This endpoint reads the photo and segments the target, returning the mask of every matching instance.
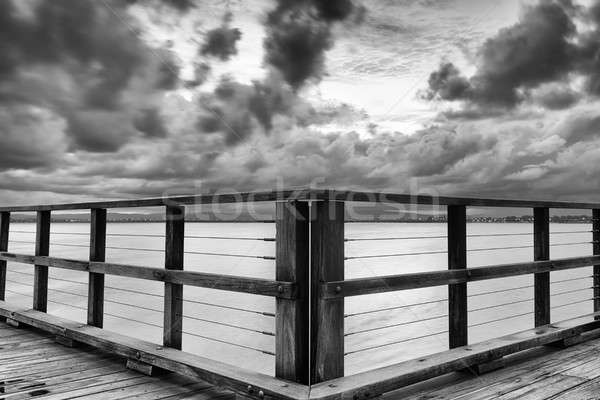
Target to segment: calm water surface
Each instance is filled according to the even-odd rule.
[[[346,299],[346,353],[346,373],[350,374],[447,349],[447,287],[438,287],[356,297]],[[255,350],[274,351],[274,338],[261,333],[211,323],[203,320],[216,321],[258,331],[274,332],[274,317],[234,309],[273,313],[276,305],[271,298],[198,288],[184,287],[184,350],[269,374],[274,373],[274,357]],[[533,276],[523,276],[469,284],[469,339],[474,342],[533,327]],[[163,284],[128,278],[106,276],[105,329],[158,343],[162,341],[162,306]],[[161,251],[145,251],[132,249],[162,250],[164,246],[164,238],[113,236],[109,234],[164,235],[164,223],[108,223],[107,262],[163,267],[165,258]],[[557,321],[592,312],[592,267],[552,273],[552,318]],[[86,318],[87,273],[50,269],[48,313],[84,322]],[[417,255],[346,260],[346,278],[354,278],[446,269],[446,254]],[[185,254],[185,270],[275,279],[274,260]],[[533,236],[474,236],[493,234],[532,233],[532,224],[468,224],[468,249],[531,246]],[[382,238],[442,236],[446,234],[446,224],[346,223],[346,238]],[[353,241],[346,243],[346,256],[358,256],[446,251],[446,239],[426,238],[418,240]],[[50,254],[57,257],[88,259],[89,224],[53,223]],[[201,239],[187,238],[186,251],[262,256],[275,256],[274,242]],[[274,223],[187,223],[186,236],[275,237]],[[31,305],[32,266],[12,263],[8,266],[7,301],[25,305]],[[468,263],[471,267],[533,260],[533,249],[528,247],[468,252]],[[551,244],[591,242],[590,225],[551,224]],[[9,251],[33,254],[35,224],[14,224]],[[592,244],[551,246],[551,258],[590,255]],[[211,303],[233,307],[225,309],[201,303]],[[406,307],[380,312],[369,312],[399,306]],[[581,233],[559,234],[573,231],[586,231]],[[514,302],[497,308],[492,306]],[[59,233],[81,233],[76,235]]]

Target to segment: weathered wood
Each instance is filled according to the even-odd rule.
[[[17,212],[38,211],[61,210],[82,210],[99,208],[100,209],[154,207],[176,205],[217,204],[240,203],[257,202],[303,200],[309,199],[311,195],[311,190],[304,188],[298,189],[291,189],[271,191],[249,192],[214,194],[192,195],[188,196],[167,196],[159,198],[107,201],[55,204],[35,205],[4,207],[0,207],[0,212],[7,211]]]
[[[33,305],[34,310],[46,312],[47,308],[48,280],[48,266],[42,265],[34,265],[34,272]],[[37,211],[37,218],[36,233],[35,256],[49,256],[50,232],[50,225],[51,215],[50,211]]]
[[[144,363],[133,359],[128,359],[126,362],[126,369],[130,369],[148,376],[157,376],[164,375],[167,371],[161,369],[153,365]]]
[[[0,212],[0,252],[4,252],[8,250],[9,235],[10,225],[10,212]],[[7,271],[6,260],[0,260],[0,300],[5,300],[6,274]]]
[[[344,302],[343,298],[333,299],[324,299],[320,290],[320,284],[324,282],[344,280],[344,203],[323,201],[313,203],[311,210],[311,353],[311,383],[317,383],[344,376]]]
[[[542,272],[534,274],[534,304],[535,326],[540,326],[549,324],[551,320],[550,315],[550,272]],[[549,208],[534,208],[534,261],[549,260]]]
[[[311,389],[310,400],[319,400],[361,399],[375,396],[385,393],[419,382],[455,371],[460,371],[467,367],[484,363],[511,354],[550,343],[600,327],[600,321],[593,321],[581,324],[575,319],[552,324],[467,346],[460,347],[428,356],[380,368],[314,385]]]
[[[276,362],[275,373],[276,377],[304,384],[309,384],[309,331],[310,317],[309,244],[309,207],[307,202],[277,202],[276,210],[276,280],[295,282],[297,289],[297,299],[276,299]]]
[[[74,203],[66,204],[54,204],[0,207],[0,211],[18,212],[56,210],[78,210],[98,208],[115,208],[152,207],[170,205],[217,204],[251,202],[307,200],[318,200],[386,203],[458,206],[487,207],[534,208],[589,209],[600,209],[600,203],[582,202],[564,202],[516,199],[512,200],[506,199],[475,198],[421,195],[374,192],[343,191],[320,189],[301,188],[272,191],[234,193],[167,197],[146,199]]]
[[[176,348],[180,350],[182,346],[182,326],[183,304],[183,284],[165,283],[164,308],[163,344],[168,347]],[[166,209],[166,233],[165,256],[165,269],[170,270],[183,270],[184,265],[184,246],[185,208],[177,206],[168,206]]]
[[[485,374],[505,367],[506,361],[504,357],[502,357],[497,359],[489,361],[484,363],[476,364],[472,366],[465,370],[477,376]]]
[[[600,209],[593,209],[592,212],[592,226],[593,248],[593,255],[600,255]],[[600,264],[593,265],[593,277],[594,311],[600,311]]]
[[[105,275],[100,273],[89,272],[88,293],[87,323],[97,327],[103,327],[104,299],[104,287]],[[106,238],[106,227],[107,213],[106,209],[91,209],[90,237],[90,252],[89,261],[101,262],[105,262]]]
[[[452,284],[448,285],[449,335],[449,347],[452,348],[463,346],[468,343],[468,323],[467,300],[467,282],[462,283]],[[467,268],[466,221],[466,207],[462,206],[448,206],[448,270],[463,270]]]
[[[473,282],[542,272],[566,270],[580,268],[600,263],[600,256],[587,256],[544,261],[504,264],[471,268],[464,270],[446,270],[396,275],[353,279],[323,283],[320,290],[326,298],[335,298],[380,293],[453,284],[464,282]]]
[[[19,322],[16,320],[12,318],[8,317],[6,317],[5,322],[8,325],[15,328],[19,328],[20,326]]]
[[[55,335],[54,339],[56,343],[66,347],[71,348],[77,347],[77,342],[73,341],[73,339],[60,335]]]
[[[42,257],[4,252],[0,254],[0,259],[27,264],[35,264],[44,265],[49,267],[121,276],[154,281],[168,282],[198,287],[253,294],[281,298],[293,299],[296,295],[296,288],[295,283],[270,280],[266,279],[204,273],[189,271],[166,270],[162,268],[156,268],[121,264],[83,261],[52,257]]]
[[[258,394],[261,390],[267,398],[297,400],[304,400],[308,398],[308,387],[288,381],[282,380],[263,374],[242,369],[238,367],[184,352],[171,348],[159,346],[155,344],[87,325],[78,323],[48,314],[29,309],[25,309],[0,301],[0,316],[10,317],[27,325],[55,334],[60,334],[74,340],[129,359],[133,359],[194,378],[203,380],[215,385],[225,387],[240,393],[246,393],[249,397],[260,400]],[[252,387],[252,392],[248,391],[248,386]]]

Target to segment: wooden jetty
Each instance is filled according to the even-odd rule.
[[[365,399],[382,396],[393,398],[515,398],[550,399],[585,398],[599,386],[598,361],[600,322],[600,204],[421,196],[309,189],[171,197],[152,199],[29,206],[0,207],[0,317],[8,324],[0,326],[0,398],[15,399],[28,397],[57,398],[227,398],[233,396],[256,399]],[[349,297],[447,285],[448,289],[448,350],[412,360],[351,375],[344,373],[344,299]],[[448,269],[430,272],[410,273],[354,279],[345,279],[344,225],[347,202],[437,205],[447,208],[447,239]],[[272,297],[276,300],[275,327],[275,377],[182,351],[183,285]],[[272,202],[276,210],[276,278],[267,279],[186,271],[184,263],[185,207],[192,204]],[[535,324],[528,330],[478,343],[470,343],[467,302],[469,282],[533,274]],[[533,261],[471,268],[467,264],[467,207],[513,207],[534,210]],[[162,346],[103,329],[105,275],[122,276],[164,283],[163,342]],[[116,208],[159,207],[165,207],[165,266],[137,266],[105,262],[107,210]],[[549,209],[592,209],[593,255],[550,260]],[[592,295],[593,313],[562,321],[552,320],[550,301],[550,273],[594,266]],[[48,295],[48,275],[50,269],[65,269],[89,273],[87,323],[68,320],[47,313]],[[89,260],[58,259],[49,255],[51,212],[60,210],[89,210],[91,214]],[[25,308],[5,302],[7,262],[34,265],[33,306]],[[35,255],[9,252],[10,217],[15,212],[37,212]],[[155,376],[137,375],[127,368]]]

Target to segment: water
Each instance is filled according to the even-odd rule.
[[[346,331],[346,375],[447,349],[447,319],[447,287],[437,287],[346,298],[346,315],[424,302],[429,304],[346,317]],[[199,288],[184,287],[184,350],[268,374],[274,374],[274,357],[255,350],[274,351],[274,338],[257,332],[214,324],[199,319],[211,320],[258,331],[275,332],[274,318],[238,310],[217,308],[199,302],[270,313],[276,311],[273,298]],[[533,327],[533,276],[523,276],[469,283],[469,335],[470,343]],[[162,343],[162,283],[112,276],[106,276],[105,329],[157,343]],[[108,223],[107,261],[155,267],[164,267],[164,254],[160,251],[125,250],[115,247],[163,250],[164,238],[109,236],[119,234],[164,235],[164,223]],[[579,269],[552,273],[552,312],[553,322],[592,312],[591,266]],[[87,274],[68,270],[50,269],[48,313],[85,323],[87,300]],[[397,257],[346,260],[346,278],[355,278],[447,269],[446,254],[427,254]],[[185,270],[275,279],[274,261],[270,260],[186,254]],[[346,223],[346,238],[380,238],[442,236],[446,234],[446,224]],[[346,243],[346,256],[356,256],[446,251],[445,238],[429,238],[420,240],[359,241]],[[53,223],[50,252],[52,256],[85,260],[88,256],[89,224]],[[267,256],[275,256],[275,243],[262,241],[237,241],[187,238],[185,251],[190,251]],[[187,223],[186,236],[275,237],[274,224],[256,223]],[[9,263],[7,301],[27,306],[31,304],[32,265]],[[468,263],[471,267],[533,260],[533,248],[527,248],[468,252]],[[551,224],[551,244],[591,242],[590,225]],[[517,236],[468,237],[468,249],[532,246],[532,235]],[[35,224],[13,224],[9,251],[33,255],[34,247],[34,240]],[[468,235],[532,233],[532,224],[468,224]],[[551,258],[583,256],[592,254],[592,244],[583,244],[551,247]],[[487,322],[525,313],[525,315],[496,322]],[[229,342],[248,347],[233,346],[219,341]],[[582,233],[558,234],[562,232],[587,231]],[[522,289],[500,292],[505,289],[518,287]],[[506,303],[516,303],[499,307],[488,307]],[[567,304],[590,299],[581,303],[560,307]],[[63,235],[59,233],[80,233],[80,235]],[[59,244],[77,245],[82,247],[67,247]],[[372,350],[360,351],[369,347],[379,347]],[[382,346],[393,342],[402,342],[395,345]],[[363,333],[354,332],[382,328]]]

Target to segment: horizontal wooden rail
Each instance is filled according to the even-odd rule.
[[[337,298],[380,293],[445,285],[502,278],[537,273],[573,269],[600,264],[600,256],[581,257],[538,261],[488,266],[458,270],[444,270],[397,275],[374,277],[328,282],[320,285],[324,298]]]
[[[12,319],[19,322],[78,342],[87,344],[105,351],[171,371],[206,381],[212,384],[228,388],[251,398],[258,399],[271,398],[287,400],[308,399],[310,390],[306,386],[275,378],[210,359],[155,344],[58,317],[30,309],[23,309],[0,300],[0,316]]]
[[[289,282],[285,282],[256,278],[195,272],[129,265],[100,262],[81,261],[54,257],[25,255],[6,252],[0,252],[0,259],[10,261],[27,264],[47,266],[48,267],[121,276],[140,279],[172,283],[198,287],[253,294],[288,299],[294,299],[296,295],[296,284]]]
[[[21,206],[0,206],[0,212],[25,212],[59,210],[74,210],[155,207],[169,205],[220,204],[302,200],[383,203],[412,204],[450,206],[457,206],[529,208],[591,209],[600,209],[600,203],[580,202],[567,202],[532,200],[499,199],[418,195],[374,192],[344,191],[336,190],[303,188],[299,189],[288,189],[276,191],[266,191],[180,196],[168,196],[157,198],[71,203]]]
[[[294,190],[269,191],[255,192],[247,192],[220,194],[213,194],[182,196],[168,196],[157,198],[105,201],[40,205],[0,207],[0,212],[8,211],[17,212],[46,211],[49,210],[76,210],[99,209],[154,207],[169,205],[219,204],[234,203],[243,203],[277,201],[284,201],[309,199],[311,195],[311,191],[306,189],[298,189]]]

